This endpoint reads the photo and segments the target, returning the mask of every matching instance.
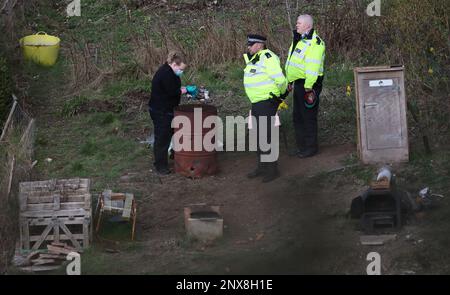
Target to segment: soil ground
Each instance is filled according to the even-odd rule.
[[[121,251],[115,254],[102,254],[105,264],[101,269],[110,273],[151,274],[365,274],[368,263],[365,258],[369,252],[377,251],[382,256],[382,273],[387,274],[414,274],[449,273],[448,252],[440,253],[435,250],[449,244],[446,236],[430,238],[435,234],[447,230],[445,223],[440,225],[438,220],[442,220],[445,208],[410,217],[408,223],[397,233],[397,238],[383,246],[362,246],[359,241],[358,222],[347,218],[351,200],[367,187],[344,177],[329,177],[355,149],[350,145],[323,147],[320,154],[313,158],[302,160],[282,156],[280,162],[281,178],[269,184],[261,184],[259,180],[247,180],[245,174],[254,164],[254,156],[247,154],[220,154],[219,159],[221,171],[217,176],[193,180],[174,175],[159,178],[147,169],[146,173],[139,172],[123,175],[120,187],[124,190],[134,189],[142,193],[139,204],[138,241],[130,250],[128,243],[100,243],[95,250],[103,253],[107,247]],[[224,236],[221,240],[208,244],[192,241],[185,237],[183,211],[185,205],[203,203],[220,205],[225,225]],[[91,269],[95,273],[100,269]]]

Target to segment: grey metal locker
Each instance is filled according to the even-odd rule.
[[[404,67],[376,66],[378,67],[360,67],[354,69],[357,107],[358,129],[358,150],[359,156],[363,163],[391,163],[408,161],[409,157],[408,134],[406,112],[407,112],[406,103],[404,81]]]

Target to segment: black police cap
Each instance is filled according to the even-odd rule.
[[[264,44],[267,40],[267,38],[261,35],[255,34],[249,34],[247,37],[247,44],[250,46],[256,43],[262,43]]]

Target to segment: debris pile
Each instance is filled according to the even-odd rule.
[[[35,272],[50,271],[58,269],[67,262],[67,255],[70,253],[77,253],[79,254],[83,252],[65,244],[67,243],[53,242],[47,245],[47,250],[41,250],[33,251],[27,255],[28,256],[17,264],[20,270],[30,272]]]

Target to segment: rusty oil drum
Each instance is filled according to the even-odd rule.
[[[214,106],[198,104],[194,104],[190,105],[181,105],[175,108],[174,115],[174,120],[179,116],[185,116],[190,121],[191,129],[183,128],[183,123],[179,126],[175,126],[174,133],[181,132],[179,143],[183,144],[184,140],[190,139],[190,150],[176,148],[178,143],[174,142],[175,151],[174,156],[175,172],[186,177],[197,178],[207,175],[214,175],[218,170],[216,157],[217,155],[216,151],[207,151],[202,144],[201,150],[195,151],[194,146],[195,138],[200,139],[202,143],[205,135],[215,127],[213,123],[210,127],[203,127],[203,122],[210,116],[217,116],[217,110]],[[198,123],[194,121],[194,110],[197,109],[197,113],[201,108],[201,120],[197,119]],[[201,127],[196,130],[195,129],[194,123],[201,124]],[[215,134],[211,141],[215,144]]]

